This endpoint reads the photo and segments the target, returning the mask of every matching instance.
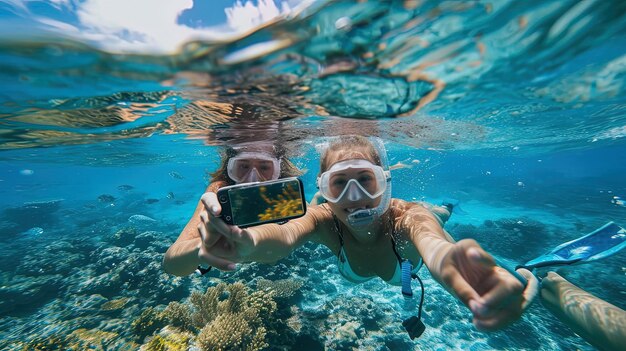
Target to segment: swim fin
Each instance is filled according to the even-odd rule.
[[[626,230],[613,222],[609,222],[600,228],[591,233],[577,239],[561,244],[548,253],[531,260],[516,268],[525,268],[529,270],[541,267],[563,265],[571,265],[594,261],[615,254],[626,246]]]

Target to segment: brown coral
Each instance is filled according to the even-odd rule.
[[[268,346],[266,339],[267,330],[271,323],[277,309],[276,302],[272,299],[272,294],[264,291],[257,291],[250,293],[248,288],[241,282],[228,285],[221,283],[214,287],[208,288],[205,294],[194,293],[190,300],[195,310],[191,317],[195,326],[203,321],[207,321],[203,327],[197,339],[198,346],[203,350],[260,350]]]
[[[217,351],[236,350],[257,351],[269,346],[265,341],[266,328],[262,326],[258,328],[252,328],[248,320],[251,316],[246,316],[245,313],[228,313],[219,316],[211,323],[204,327],[198,336],[197,341],[199,347],[203,350],[213,350]]]
[[[256,286],[258,290],[271,292],[274,297],[278,299],[289,299],[295,295],[303,285],[303,281],[294,279],[286,279],[278,280],[274,281],[260,278],[257,282]]]
[[[191,309],[188,305],[175,302],[171,302],[166,308],[163,313],[164,317],[168,320],[170,325],[185,331],[194,331],[194,327],[191,313]]]

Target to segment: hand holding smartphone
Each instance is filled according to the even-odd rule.
[[[221,188],[217,193],[217,198],[222,207],[221,216],[228,225],[236,225],[242,228],[268,223],[282,222],[303,216],[306,212],[306,201],[304,195],[302,182],[296,176],[272,181],[240,184]]]

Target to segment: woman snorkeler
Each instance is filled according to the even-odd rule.
[[[237,184],[251,182],[273,180],[281,178],[298,176],[303,173],[285,156],[285,151],[271,142],[253,142],[241,143],[234,146],[227,146],[222,155],[222,160],[220,168],[211,174],[211,181],[205,192],[215,192],[222,187]],[[199,201],[194,213],[175,242],[167,251],[163,262],[163,266],[166,272],[177,275],[187,275],[194,272],[203,262],[199,261],[197,248],[200,244],[201,239],[198,227],[201,223],[200,213],[204,208],[203,202]]]
[[[438,219],[424,205],[391,198],[390,176],[386,167],[386,156],[381,142],[379,147],[363,136],[344,136],[331,143],[322,156],[318,183],[319,191],[328,203],[309,207],[306,215],[282,225],[268,224],[244,229],[226,224],[219,216],[221,208],[214,192],[209,192],[201,197],[206,209],[200,212],[201,224],[197,227],[202,239],[193,250],[203,261],[222,270],[233,270],[237,262],[274,262],[288,255],[307,241],[314,241],[327,247],[339,257],[339,271],[350,281],[359,282],[379,277],[391,284],[398,285],[402,283],[402,264],[406,261],[416,263],[415,269],[419,269],[422,261],[437,281],[452,294],[459,298],[472,311],[474,325],[481,330],[493,330],[501,328],[518,319],[536,292],[536,283],[525,286],[508,271],[495,265],[493,258],[473,240],[453,241],[444,231]]]

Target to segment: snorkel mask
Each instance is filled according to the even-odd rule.
[[[262,181],[275,180],[279,178],[280,174],[280,160],[271,155],[261,152],[243,152],[228,160],[227,169],[228,176],[237,183],[245,183]]]
[[[332,167],[318,177],[317,186],[322,196],[330,203],[340,203],[355,202],[365,198],[372,200],[381,199],[376,207],[356,209],[347,216],[348,223],[353,226],[364,226],[372,223],[383,215],[389,208],[391,197],[391,178],[388,165],[386,152],[382,140],[374,137],[368,137],[369,141],[378,154],[382,165],[376,165],[365,159],[350,159],[335,163]],[[339,136],[329,140],[328,145],[342,142]]]

